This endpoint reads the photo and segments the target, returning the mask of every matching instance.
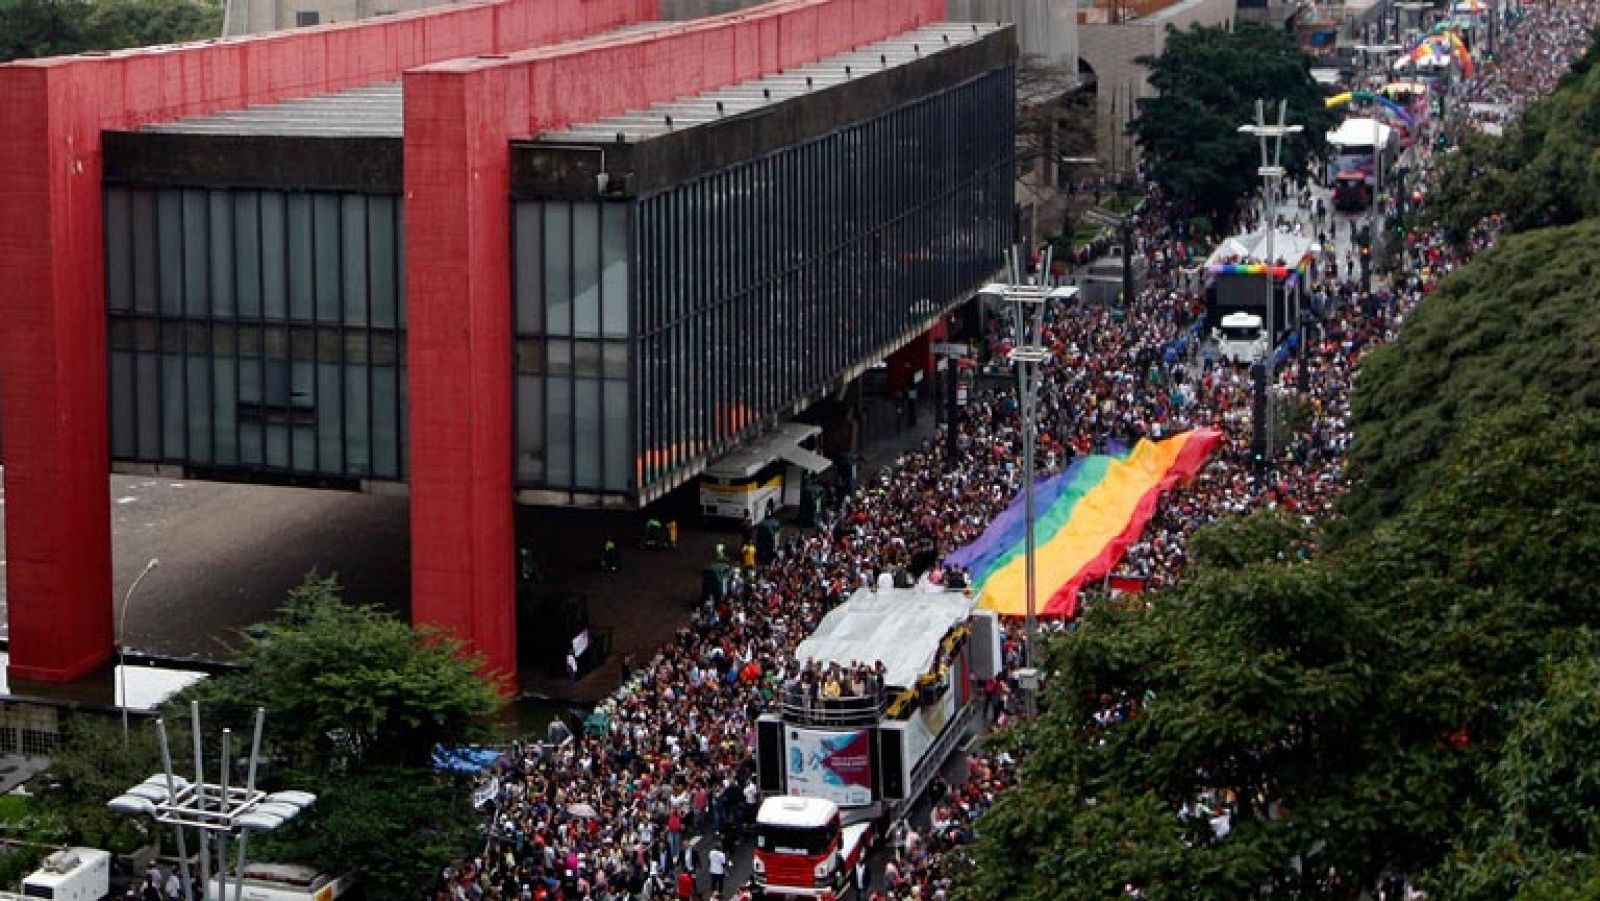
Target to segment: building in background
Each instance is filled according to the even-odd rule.
[[[354,21],[379,16],[415,11],[462,0],[225,0],[224,36],[235,36]]]
[[[1155,95],[1148,81],[1148,69],[1136,61],[1142,56],[1158,56],[1163,52],[1168,29],[1186,30],[1194,25],[1232,28],[1236,16],[1237,0],[1096,0],[1095,5],[1080,11],[1080,58],[1083,67],[1094,76],[1098,129],[1098,153],[1110,175],[1119,180],[1132,177],[1138,156],[1136,146],[1126,130],[1137,113],[1137,100]]]

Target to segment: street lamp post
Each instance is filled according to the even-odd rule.
[[[1268,125],[1265,118],[1265,101],[1257,99],[1255,122],[1239,126],[1237,131],[1259,138],[1261,164],[1257,171],[1263,182],[1265,237],[1262,263],[1266,266],[1265,280],[1267,288],[1266,321],[1268,340],[1267,358],[1257,364],[1264,369],[1252,382],[1256,395],[1253,409],[1259,413],[1267,408],[1265,402],[1266,375],[1273,372],[1278,344],[1276,310],[1278,304],[1275,247],[1278,186],[1286,172],[1281,160],[1283,137],[1303,132],[1303,125],[1286,125],[1286,100],[1280,100],[1276,125]],[[1254,425],[1255,436],[1253,443],[1259,452],[1269,446],[1268,430],[1272,427],[1271,415],[1256,415]]]
[[[125,594],[120,609],[117,629],[118,669],[122,727],[125,751],[130,747],[129,722],[129,704],[127,690],[127,669],[125,660],[126,644],[124,638],[126,617],[133,594],[145,577],[159,565],[159,559],[152,557],[132,583]]]
[[[1021,248],[1013,248],[1009,255],[1009,283],[993,283],[982,289],[981,294],[1002,299],[1012,306],[1016,341],[1008,356],[1017,367],[1022,430],[1023,479],[1025,530],[1025,623],[1024,664],[1031,668],[1035,663],[1037,623],[1035,561],[1035,511],[1034,507],[1035,447],[1037,440],[1037,395],[1041,365],[1050,360],[1050,351],[1041,344],[1046,302],[1053,300],[1069,300],[1077,296],[1078,290],[1075,286],[1050,287],[1044,284],[1051,260],[1050,252],[1046,249],[1040,278],[1026,280]]]
[[[193,900],[184,830],[194,828],[201,837],[201,870],[205,893],[211,893],[209,836],[218,837],[220,898],[226,900],[227,838],[238,836],[238,851],[233,894],[235,901],[242,899],[249,833],[274,830],[316,802],[316,795],[291,790],[268,794],[255,787],[266,709],[256,708],[253,740],[245,786],[229,785],[231,730],[223,729],[219,783],[205,783],[197,704],[190,705],[195,726],[196,778],[192,783],[175,775],[164,720],[156,723],[164,770],[109,801],[107,807],[117,813],[151,817],[159,824],[172,826],[176,833],[185,900]]]

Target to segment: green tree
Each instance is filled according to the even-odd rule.
[[[434,881],[443,864],[483,846],[482,818],[471,809],[471,788],[460,779],[433,775],[406,768],[379,766],[358,771],[324,786],[316,814],[293,823],[291,828],[266,836],[258,851],[265,859],[302,861],[330,872],[356,872],[370,899],[418,898]]]
[[[356,874],[372,898],[404,898],[424,890],[440,862],[471,848],[482,820],[471,811],[468,787],[431,769],[432,748],[473,742],[485,737],[488,720],[501,703],[496,686],[481,675],[482,659],[465,655],[459,643],[437,632],[416,630],[377,608],[343,604],[336,578],[311,574],[292,592],[277,619],[249,631],[240,671],[206,680],[176,701],[168,720],[181,718],[190,698],[203,702],[208,729],[229,725],[245,736],[255,707],[265,707],[269,787],[301,788],[319,794],[317,807],[282,833],[265,837],[260,853]]]
[[[1596,897],[1600,887],[1600,762],[1593,750],[1600,742],[1600,642],[1593,633],[1583,633],[1575,639],[1573,648],[1548,660],[1543,668],[1544,693],[1535,701],[1523,704],[1514,717],[1512,729],[1488,778],[1493,803],[1476,823],[1466,842],[1445,870],[1441,886],[1448,897],[1466,899]]]
[[[1600,271],[1600,220],[1510,237],[1472,265],[1444,280],[1407,323],[1399,340],[1366,356],[1351,404],[1358,431],[1350,453],[1351,492],[1346,501],[1342,530],[1360,532],[1400,510],[1410,499],[1436,482],[1436,471],[1464,424],[1537,394],[1560,399],[1559,405],[1600,408],[1600,318],[1594,307],[1593,280]]]
[[[1290,897],[1347,897],[1372,886],[1387,868],[1421,875],[1468,851],[1471,826],[1497,804],[1497,768],[1550,732],[1519,740],[1519,714],[1542,692],[1541,661],[1600,621],[1600,416],[1530,395],[1465,427],[1407,507],[1361,533],[1332,542],[1280,518],[1259,515],[1197,536],[1196,572],[1180,589],[1154,598],[1149,608],[1098,609],[1051,649],[1047,712],[1012,738],[1023,749],[1022,790],[1005,794],[981,823],[973,871],[961,880],[965,898],[1047,899],[1109,897],[1131,882],[1153,898],[1238,898],[1267,890]],[[1539,771],[1513,767],[1527,781],[1561,793],[1566,778],[1587,779],[1574,754]],[[1218,840],[1197,804],[1226,798],[1233,809],[1231,833]],[[1582,790],[1557,814],[1568,821],[1600,811]],[[1110,700],[1130,702],[1133,716],[1110,725],[1095,718]],[[1580,733],[1568,747],[1588,747]]]
[[[437,633],[419,632],[377,608],[342,604],[336,578],[312,574],[291,593],[278,618],[250,632],[240,659],[245,671],[200,682],[193,694],[237,729],[246,728],[255,706],[265,706],[269,716],[269,737],[278,753],[295,768],[317,773],[382,766],[427,768],[435,744],[471,742],[486,735],[486,721],[500,703],[494,686],[479,675],[482,660],[465,655],[459,642]]]
[[[0,0],[0,61],[75,53],[94,48],[85,25],[92,6],[84,0]]]
[[[215,37],[221,34],[222,12],[221,3],[211,0],[97,0],[87,23],[88,30],[103,50],[173,43]]]
[[[1284,142],[1284,164],[1293,177],[1305,175],[1309,158],[1325,146],[1325,134],[1336,119],[1323,105],[1323,94],[1310,75],[1310,61],[1283,30],[1241,23],[1234,29],[1193,27],[1187,31],[1170,30],[1161,56],[1140,58],[1159,96],[1138,100],[1138,114],[1130,126],[1156,182],[1194,214],[1207,215],[1221,231],[1241,200],[1255,187],[1259,162],[1258,139],[1238,133],[1238,126],[1254,121],[1256,100],[1267,100],[1270,119],[1275,121],[1277,101],[1288,101],[1287,121],[1304,126],[1303,134]]]
[[[127,852],[149,842],[151,825],[109,812],[106,802],[161,769],[154,732],[141,720],[130,732],[126,748],[120,723],[97,716],[83,715],[72,718],[64,731],[61,743],[52,754],[49,770],[33,784],[38,814],[59,842]]]
[[[35,0],[0,0],[0,61],[171,43],[217,37],[221,32],[222,7],[219,0]]]

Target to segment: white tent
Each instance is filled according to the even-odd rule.
[[[1208,259],[1208,265],[1217,265],[1232,261],[1264,263],[1267,235],[1265,229],[1249,233],[1231,236],[1223,241]],[[1308,253],[1314,253],[1317,248],[1314,238],[1280,231],[1273,236],[1273,256],[1292,268]]]

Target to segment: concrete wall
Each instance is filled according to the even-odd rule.
[[[0,283],[8,287],[0,296],[0,416],[4,416],[8,620],[12,679],[71,680],[103,664],[112,651],[111,546],[108,488],[107,346],[102,207],[101,132],[395,79],[407,68],[464,55],[490,53],[583,35],[658,15],[655,0],[504,0],[394,16],[355,26],[326,26],[250,39],[19,62],[0,66]]]
[[[1023,55],[1041,58],[1049,64],[1063,67],[1069,72],[1076,72],[1079,52],[1079,31],[1076,0],[946,0],[948,18],[953,21],[1013,22],[1017,24],[1019,45]]]
[[[1196,24],[1203,26],[1232,25],[1236,16],[1236,0],[1183,0],[1154,15],[1120,24],[1083,24],[1080,33],[1080,54],[1083,61],[1096,75],[1098,155],[1113,170],[1125,174],[1136,157],[1136,149],[1125,133],[1127,124],[1133,117],[1137,99],[1155,94],[1148,82],[1148,71],[1135,59],[1145,55],[1157,56],[1164,50],[1168,25],[1183,31]]]

